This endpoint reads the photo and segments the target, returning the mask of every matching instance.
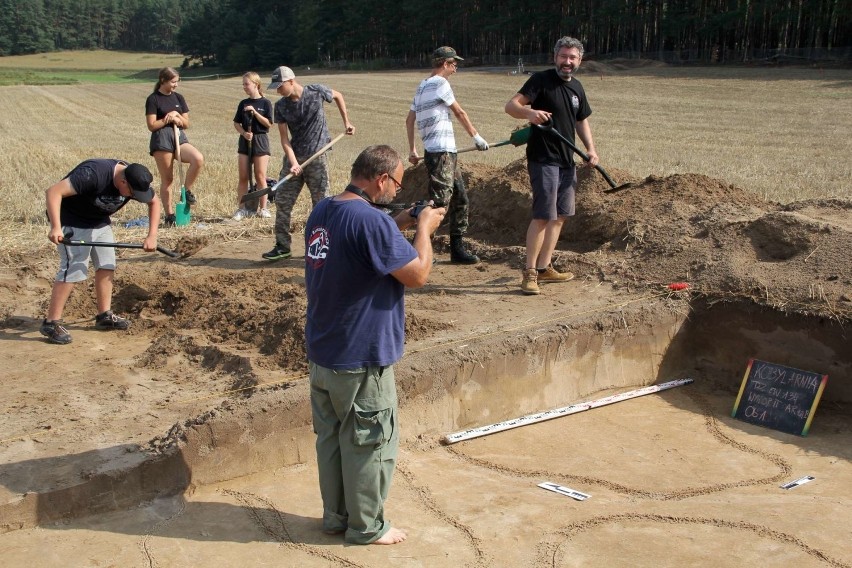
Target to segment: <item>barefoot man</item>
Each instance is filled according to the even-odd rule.
[[[398,544],[408,536],[385,519],[383,505],[389,491],[398,449],[399,427],[393,364],[402,357],[404,342],[404,289],[423,286],[431,271],[433,254],[430,238],[444,217],[445,208],[425,208],[415,217],[411,208],[392,217],[375,206],[392,202],[399,189],[404,167],[397,152],[385,145],[367,147],[353,162],[350,185],[339,195],[319,201],[309,216],[305,230],[305,282],[308,302],[305,333],[310,372],[311,401],[323,511],[322,530],[328,534],[345,533],[345,541],[354,544]],[[401,231],[416,224],[413,246]]]

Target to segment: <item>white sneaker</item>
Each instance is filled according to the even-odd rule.
[[[271,218],[272,216],[270,212],[267,208],[263,207],[265,208],[261,208],[258,214],[261,218]]]
[[[239,208],[233,216],[232,219],[237,221],[241,220],[245,217],[247,216],[247,212],[245,209]]]

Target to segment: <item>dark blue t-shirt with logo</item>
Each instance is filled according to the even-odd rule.
[[[349,369],[371,366],[391,365],[402,357],[404,346],[404,285],[390,274],[417,258],[417,253],[400,231],[392,218],[361,199],[341,200],[326,198],[318,203],[310,215],[305,228],[306,259],[305,277],[308,304],[305,335],[308,359],[321,366],[333,369]]]
[[[60,223],[64,226],[87,228],[98,228],[111,224],[110,216],[126,205],[132,199],[121,195],[113,182],[116,165],[123,162],[113,159],[90,159],[81,163],[65,176],[69,181],[76,194],[62,199],[60,210]]]

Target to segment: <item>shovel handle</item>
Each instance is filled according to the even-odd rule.
[[[65,238],[60,242],[64,245],[71,246],[80,246],[103,247],[116,248],[139,249],[144,249],[143,244],[135,243],[100,242],[90,242],[79,240],[73,240]],[[158,245],[156,249],[159,252],[172,258],[176,258],[180,256],[177,252],[170,250]]]
[[[261,197],[265,195],[273,195],[281,185],[288,180],[293,177],[293,174],[287,174],[284,178],[280,179],[273,187],[246,193],[239,202],[243,203],[248,200]],[[341,133],[327,144],[321,148],[314,154],[300,164],[303,167],[313,161],[324,153],[347,134]]]
[[[590,162],[590,158],[588,154],[579,149],[576,145],[551,126],[540,125],[536,125],[542,130],[550,132],[556,136],[572,150],[579,155],[586,162]],[[611,188],[616,188],[617,184],[613,181],[606,171],[599,165],[592,166],[602,175]]]

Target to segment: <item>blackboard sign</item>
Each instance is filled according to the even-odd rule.
[[[789,433],[803,436],[807,435],[816,409],[827,383],[828,376],[762,361],[750,358],[731,416],[743,421]]]

